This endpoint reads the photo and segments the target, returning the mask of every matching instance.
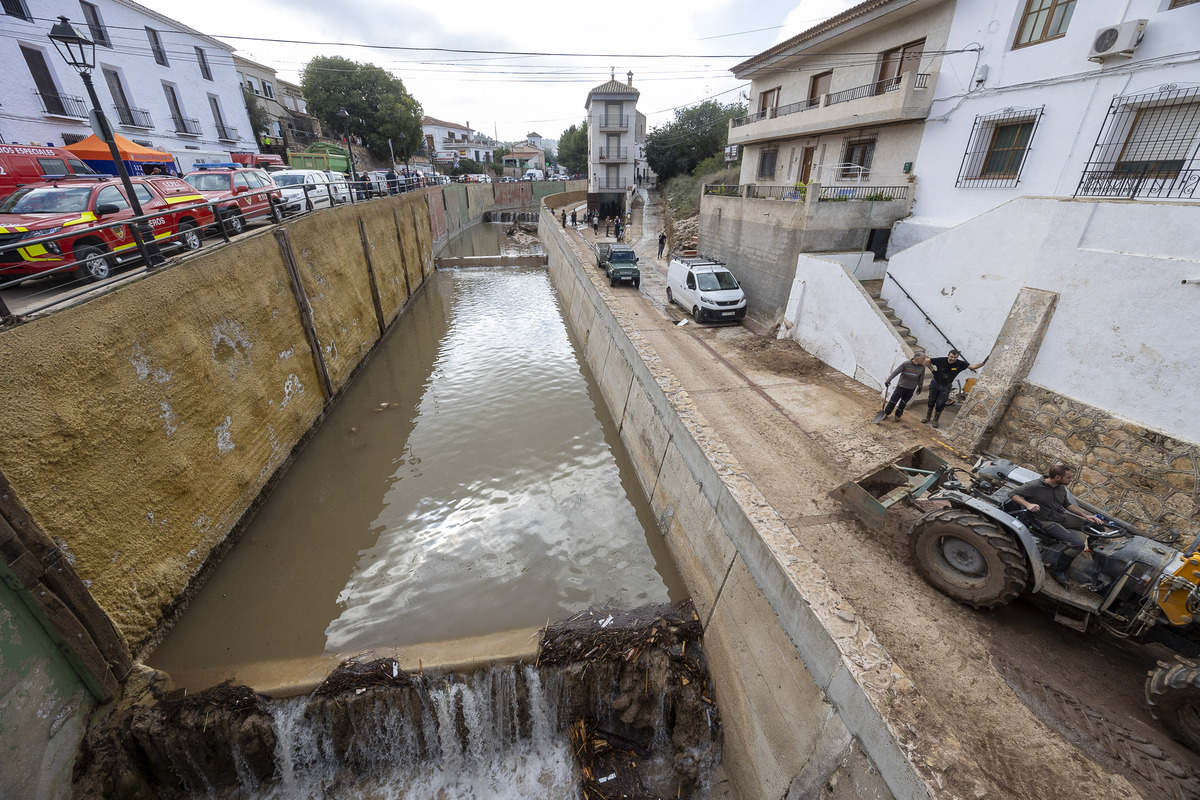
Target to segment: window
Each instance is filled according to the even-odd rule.
[[[1028,0],[1014,42],[1014,48],[1038,43],[1065,35],[1075,6],[1075,0]]]
[[[763,92],[760,95],[759,111],[768,111],[778,107],[781,88],[777,87]]]
[[[1118,197],[1196,197],[1200,188],[1200,88],[1187,88],[1120,97],[1114,100],[1075,195]]]
[[[151,192],[143,184],[134,184],[134,193],[139,203],[143,208],[144,212],[155,200]]]
[[[1200,2],[1200,0],[1172,0],[1168,8],[1173,9],[1178,8]]]
[[[129,105],[119,73],[114,70],[107,68],[102,68],[102,72],[114,103],[120,112],[121,109],[128,109]]]
[[[830,90],[832,75],[832,71],[828,71],[823,73],[816,75],[811,78],[809,97],[810,101],[816,101],[823,95],[828,94]]]
[[[846,142],[840,170],[838,176],[838,180],[865,180],[869,178],[876,141],[875,138],[850,140]]]
[[[69,145],[77,143],[87,138],[87,135],[84,134],[63,132],[60,135],[63,141],[64,145]],[[74,162],[72,166],[74,169]]]
[[[41,174],[46,175],[62,175],[69,174],[66,165],[62,160],[49,158],[37,158]]]
[[[213,79],[207,58],[206,52],[201,47],[194,47],[201,74],[204,80],[212,81]]]
[[[760,153],[757,175],[757,179],[762,180],[774,180],[778,153],[777,149],[773,148],[764,150]]]
[[[2,0],[1,5],[5,14],[9,16],[13,16],[28,21],[32,21],[28,11],[25,6],[23,0]]]
[[[29,70],[33,78],[37,93],[41,97],[46,113],[61,116],[66,116],[66,109],[47,65],[44,53],[40,50],[20,45],[20,49]]]
[[[261,92],[259,88],[256,80],[251,76],[246,76],[246,86],[257,96],[261,96]]]
[[[158,30],[147,27],[145,28],[155,62],[163,66],[169,66],[165,50],[162,45]]]
[[[882,93],[898,87],[902,73],[910,71],[918,71],[926,40],[922,39],[885,52],[881,56],[877,80],[876,94]]]
[[[1011,109],[996,114],[976,117],[967,149],[964,155],[956,185],[977,188],[1007,187],[1016,186],[1031,142],[1044,107],[1036,109]]]
[[[97,210],[101,205],[110,204],[117,206],[121,211],[130,207],[123,193],[115,186],[108,186],[101,189],[96,198],[96,206]]]
[[[89,30],[90,36],[97,45],[111,48],[112,44],[108,37],[107,30],[102,21],[99,10],[94,4],[81,0],[80,4],[83,15]]]
[[[262,83],[263,95],[269,99],[274,99],[274,96],[272,84],[269,82],[264,80]]]

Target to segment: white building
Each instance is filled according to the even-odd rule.
[[[427,153],[432,160],[434,152],[455,151],[460,158],[473,160],[479,163],[491,163],[494,159],[493,153],[498,144],[493,140],[473,130],[468,123],[464,125],[424,116],[422,120],[422,129]]]
[[[96,42],[95,85],[102,107],[117,133],[140,144],[173,153],[184,171],[204,161],[229,161],[231,151],[257,151],[232,59],[233,48],[129,0],[4,0],[0,26],[5,41],[0,47],[0,69],[8,81],[0,110],[0,134],[5,142],[60,146],[77,142],[92,134],[87,120],[91,105],[80,77],[64,62],[48,38],[52,20],[61,14]]]
[[[915,164],[918,184],[912,218],[897,224],[891,240],[891,253],[1021,196],[1098,197],[1187,200],[1200,198],[1200,158],[1196,155],[1200,133],[1200,3],[1195,0],[1037,0],[1006,0],[993,3],[958,2],[945,44],[947,67],[939,72]],[[1097,54],[1094,45],[1103,38],[1108,48]]]
[[[629,206],[629,200],[636,187],[636,160],[640,146],[645,141],[646,117],[635,109],[640,92],[633,85],[633,72],[628,72],[625,84],[615,80],[615,73],[611,80],[592,89],[586,99],[588,143],[588,175],[589,209],[596,210],[605,215],[623,213]]]

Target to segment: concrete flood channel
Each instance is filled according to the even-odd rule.
[[[439,798],[705,797],[719,756],[719,716],[712,702],[697,618],[598,387],[565,322],[546,267],[473,266],[437,270],[408,306],[149,661],[141,678],[145,701],[110,719],[84,749],[79,787],[132,796],[356,797]],[[504,224],[480,224],[451,239],[444,256],[529,252],[505,245]]]

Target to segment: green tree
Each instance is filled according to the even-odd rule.
[[[403,152],[411,157],[423,151],[424,141],[421,127],[422,107],[406,90],[401,80],[376,65],[356,62],[339,56],[318,56],[310,60],[301,73],[301,84],[311,114],[321,120],[333,135],[341,137],[348,127],[351,134],[361,137],[370,151],[378,157],[386,157],[390,138],[398,160],[403,161]],[[349,116],[345,123],[337,114],[344,107]]]
[[[270,130],[270,120],[266,111],[255,94],[247,85],[243,84],[241,90],[248,113],[253,136],[256,141],[259,135]]]
[[[710,100],[693,106],[676,110],[674,121],[653,129],[646,137],[646,157],[649,165],[661,180],[692,172],[700,162],[707,158],[721,154],[726,144],[729,119],[745,115],[745,106],[738,104],[724,105],[716,101]]]
[[[559,140],[558,153],[559,163],[571,174],[585,174],[587,170],[588,156],[588,143],[586,121],[579,126],[573,124],[564,131]]]

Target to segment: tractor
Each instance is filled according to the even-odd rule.
[[[1055,606],[1055,620],[1078,630],[1100,629],[1120,638],[1163,644],[1178,654],[1173,662],[1161,662],[1148,676],[1144,692],[1151,712],[1173,737],[1200,753],[1200,639],[1200,554],[1200,537],[1180,549],[1177,531],[1154,538],[1067,492],[1072,503],[1103,520],[1083,530],[1089,545],[1082,550],[1043,533],[1028,512],[1011,499],[1017,488],[1040,475],[1009,461],[985,454],[970,471],[951,466],[923,447],[902,461],[842,487],[840,494],[860,516],[880,523],[890,503],[924,496],[941,506],[922,515],[908,531],[908,551],[921,577],[952,599],[976,608],[991,609],[1027,594]]]

